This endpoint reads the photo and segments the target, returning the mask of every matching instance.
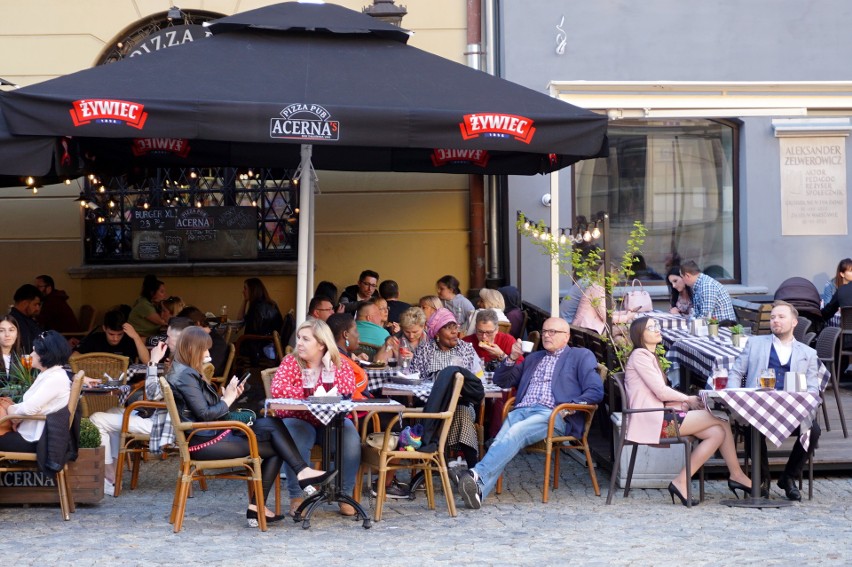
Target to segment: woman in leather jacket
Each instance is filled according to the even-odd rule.
[[[176,405],[183,422],[200,422],[226,420],[229,408],[243,392],[243,386],[235,376],[229,383],[220,397],[215,387],[204,378],[201,369],[212,342],[208,334],[200,327],[190,327],[183,331],[179,340],[171,369],[166,378],[173,389]],[[336,476],[336,471],[324,472],[310,468],[300,455],[289,433],[279,419],[261,418],[255,421],[252,428],[257,437],[259,453],[262,458],[261,471],[265,499],[284,461],[296,472],[299,485],[303,490],[309,486],[326,484]],[[248,452],[248,440],[235,432],[224,434],[212,431],[199,431],[191,438],[190,449],[198,460],[214,460],[245,456]],[[257,527],[257,507],[250,503],[245,516],[250,527]],[[273,514],[266,509],[267,522],[278,522],[286,516]]]

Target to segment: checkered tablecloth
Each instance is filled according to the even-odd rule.
[[[363,407],[370,406],[371,410],[381,406],[381,412],[388,408],[401,409],[405,407],[398,402],[392,401],[384,403],[379,406],[369,400],[358,402],[350,400],[342,400],[337,402],[325,404],[308,402],[303,399],[281,398],[269,398],[265,400],[265,409],[269,409],[271,405],[298,406],[298,408],[286,408],[292,410],[307,410],[318,420],[324,425],[328,425],[336,415],[353,411],[358,411]]]
[[[658,311],[649,312],[640,314],[640,316],[650,317],[656,320],[660,325],[663,330],[670,329],[687,329],[688,325],[688,318],[679,314],[675,314]]]
[[[384,368],[380,369],[366,369],[368,380],[367,390],[371,391],[381,389],[386,387],[391,388],[396,388],[402,385],[391,382],[391,378],[398,376],[405,376],[399,368],[395,369]],[[493,379],[493,372],[483,372],[483,380],[486,385],[491,383]]]
[[[803,447],[807,450],[809,445],[810,429],[816,412],[820,403],[820,395],[812,392],[788,392],[773,390],[765,391],[743,390],[728,390],[712,391],[707,390],[699,392],[703,402],[709,406],[713,399],[717,399],[740,419],[756,428],[777,447],[799,426],[802,432],[800,439]]]
[[[432,382],[426,382],[419,385],[407,385],[390,383],[385,386],[385,391],[402,392],[410,392],[421,400],[426,401],[430,395],[433,384]],[[500,387],[489,382],[484,382],[484,388],[486,396],[490,393],[493,394],[502,394],[503,391]]]
[[[721,368],[729,369],[742,351],[742,348],[733,346],[730,340],[730,330],[720,328],[719,337],[695,337],[683,331],[677,330],[666,331],[663,335],[664,343],[668,351],[666,356],[670,361],[687,367],[693,371],[706,377],[712,376],[713,372]]]
[[[826,322],[826,326],[831,327],[840,327],[840,311],[839,311],[834,315]]]

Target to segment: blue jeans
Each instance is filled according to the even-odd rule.
[[[343,428],[343,446],[341,488],[344,493],[351,495],[353,491],[358,470],[360,465],[361,453],[360,436],[351,420],[345,418]],[[302,457],[309,463],[311,448],[316,444],[323,444],[323,428],[298,418],[284,418],[283,423],[291,435]],[[295,472],[285,464],[285,470],[287,477],[288,492],[290,499],[303,497]],[[334,446],[332,446],[332,454],[335,461],[335,465],[339,470],[341,462],[337,460]],[[336,440],[332,439],[333,445]]]
[[[474,468],[480,479],[483,500],[492,491],[498,479],[505,467],[515,456],[518,452],[527,446],[546,438],[548,423],[552,409],[539,405],[514,409],[510,412],[486,454]],[[554,426],[556,435],[564,433],[565,421],[557,419]]]

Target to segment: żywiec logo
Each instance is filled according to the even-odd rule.
[[[331,120],[331,113],[321,106],[312,104],[293,103],[289,105],[280,111],[280,118],[276,117],[270,120],[270,137],[284,139],[320,140],[338,141],[340,132],[340,125],[338,121]]]
[[[435,148],[432,153],[431,159],[434,166],[439,167],[449,164],[472,164],[484,168],[488,163],[490,156],[487,150],[475,150]]]
[[[144,105],[128,101],[105,99],[84,99],[73,102],[73,107],[70,111],[74,126],[82,126],[93,122],[109,124],[118,124],[123,123],[138,129],[142,129],[147,119],[148,113],[144,111]]]
[[[151,153],[158,154],[172,154],[182,158],[186,158],[191,150],[187,139],[157,138],[138,138],[133,140],[132,149],[133,156],[140,157]]]
[[[501,137],[505,138],[512,137],[527,144],[531,142],[535,131],[533,120],[522,116],[497,113],[481,113],[464,115],[463,122],[459,124],[463,139],[468,140],[481,136],[490,137]]]

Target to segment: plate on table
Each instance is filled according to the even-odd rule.
[[[309,396],[306,401],[310,403],[325,404],[331,404],[340,402],[343,398],[339,396]]]
[[[378,363],[367,361],[359,360],[359,364],[365,368],[374,369],[379,369],[386,368],[387,364],[385,363]]]

